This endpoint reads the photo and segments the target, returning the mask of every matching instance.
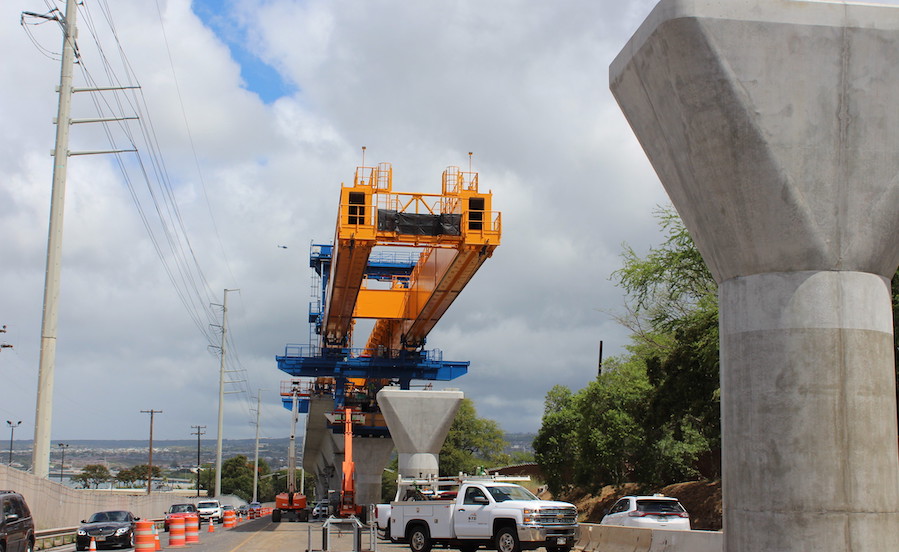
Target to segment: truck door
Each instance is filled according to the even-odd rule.
[[[476,486],[469,486],[464,491],[461,504],[457,503],[454,515],[454,529],[457,537],[464,538],[489,538],[492,532],[491,521],[491,502],[484,490]]]

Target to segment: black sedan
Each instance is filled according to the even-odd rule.
[[[116,510],[118,511],[104,511],[95,513],[87,520],[82,520],[83,525],[76,532],[76,550],[81,551],[88,549],[92,537],[97,548],[106,547],[113,547],[132,548],[134,544],[134,532],[136,517],[129,511]]]

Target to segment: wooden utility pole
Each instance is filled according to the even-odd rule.
[[[161,413],[164,411],[158,410],[154,410],[142,410],[141,413],[146,413],[150,414],[150,423],[149,446],[148,468],[147,479],[147,494],[151,494],[151,489],[153,477],[153,465],[152,461],[153,451],[153,433],[154,417],[155,413]]]

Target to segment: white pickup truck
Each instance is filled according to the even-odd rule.
[[[413,552],[429,552],[434,545],[447,546],[465,552],[472,552],[482,546],[502,552],[516,552],[544,547],[550,552],[569,552],[575,543],[577,528],[577,511],[574,505],[562,502],[540,500],[525,488],[512,483],[486,478],[473,478],[459,482],[456,492],[421,491],[417,486],[400,485],[397,498],[404,499],[376,506],[376,521],[382,537],[394,542],[408,543]]]

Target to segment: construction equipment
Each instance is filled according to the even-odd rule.
[[[349,408],[345,408],[343,413],[344,431],[344,443],[345,449],[344,456],[344,460],[342,464],[342,481],[338,513],[339,517],[361,516],[363,509],[361,505],[356,504],[355,497],[355,464],[353,460],[352,449],[352,441],[353,433],[352,429],[353,419],[353,411]]]
[[[296,479],[296,427],[299,415],[299,406],[300,386],[297,382],[291,387],[292,401],[292,419],[290,439],[288,453],[287,492],[276,495],[275,506],[272,512],[272,521],[276,523],[281,521],[282,517],[288,521],[309,521],[309,510],[306,497],[302,492],[297,492]]]

